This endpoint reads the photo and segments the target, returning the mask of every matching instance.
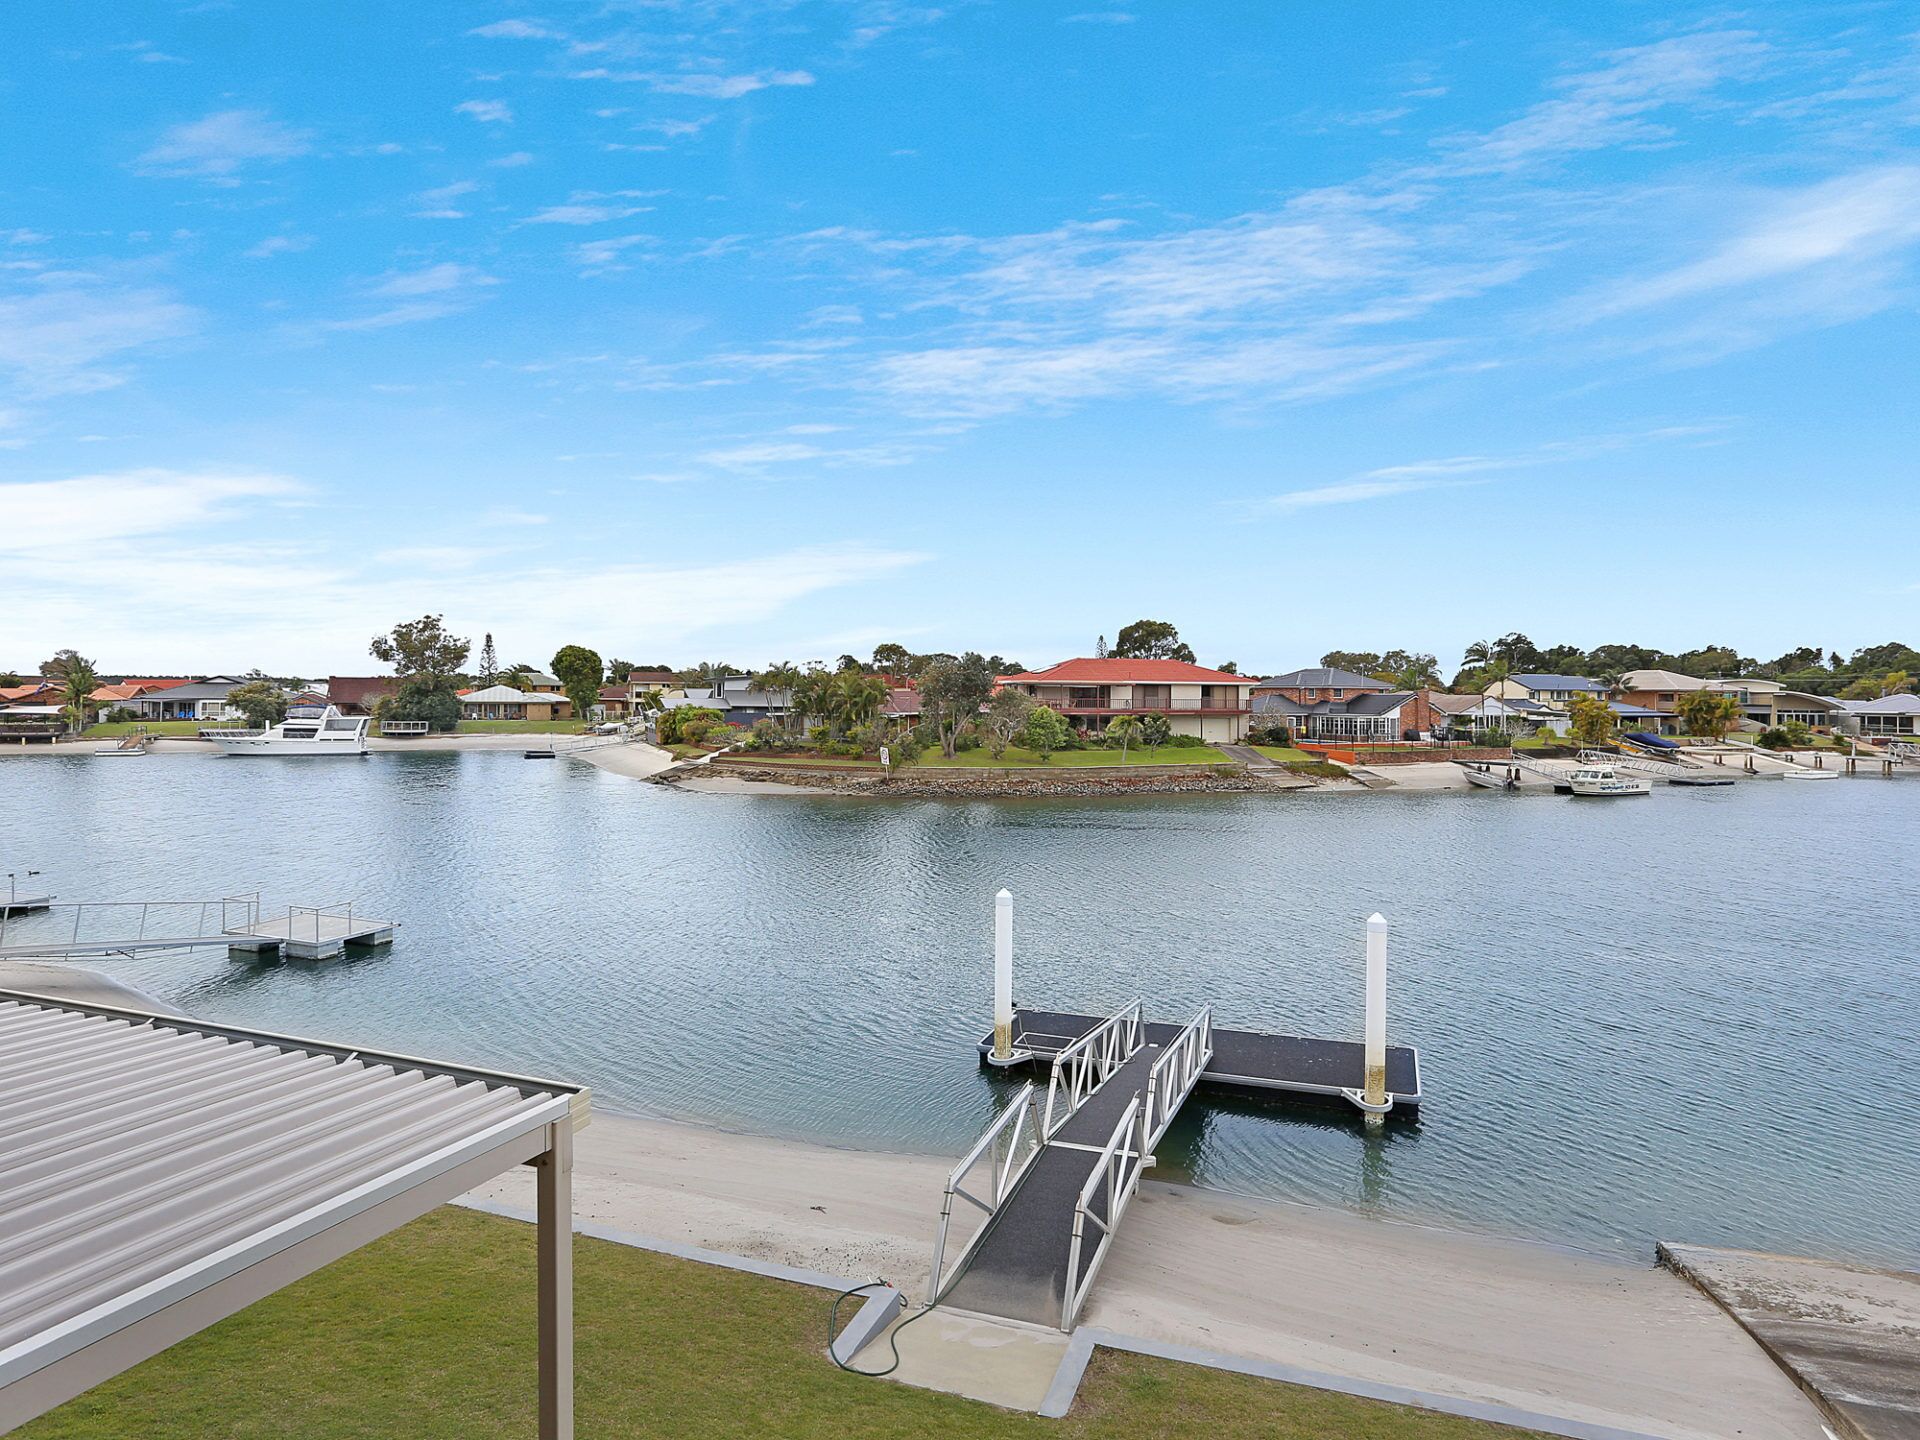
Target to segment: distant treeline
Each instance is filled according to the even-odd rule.
[[[1451,688],[1476,691],[1502,674],[1545,673],[1580,675],[1613,683],[1632,670],[1663,669],[1702,678],[1766,678],[1806,693],[1851,698],[1873,698],[1887,691],[1890,680],[1894,689],[1908,688],[1920,670],[1920,650],[1898,641],[1859,648],[1849,655],[1815,646],[1802,646],[1766,661],[1742,655],[1732,647],[1713,644],[1680,653],[1631,644],[1609,644],[1586,649],[1573,645],[1538,646],[1525,635],[1517,632],[1468,646]],[[1367,667],[1345,665],[1348,658],[1368,658],[1335,652],[1322,662],[1360,670]]]

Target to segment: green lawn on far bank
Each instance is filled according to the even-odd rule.
[[[1263,756],[1281,763],[1296,763],[1311,762],[1319,758],[1309,753],[1294,747],[1267,745],[1254,745],[1250,747]]]
[[[244,718],[230,721],[205,721],[189,720],[101,722],[88,726],[84,733],[89,738],[113,738],[144,730],[148,735],[193,738],[203,726],[218,728],[246,728]]]
[[[840,1371],[823,1355],[827,1292],[585,1238],[575,1238],[576,1418],[582,1438],[789,1436],[797,1440],[1094,1440],[1149,1440],[1205,1434],[1215,1440],[1318,1440],[1329,1435],[1374,1440],[1515,1440],[1529,1432],[1135,1355],[1097,1350],[1072,1415],[1059,1422]],[[449,1440],[536,1433],[535,1235],[531,1225],[448,1206],[194,1336],[13,1433],[25,1440],[357,1440],[370,1435]],[[869,1369],[885,1363],[882,1347],[860,1357]]]
[[[456,734],[541,734],[574,735],[584,733],[584,727],[572,720],[463,720],[458,723]]]
[[[924,751],[914,766],[930,768],[1047,768],[1107,766],[1118,767],[1124,763],[1119,749],[1060,750],[1054,752],[1047,762],[1036,752],[1016,746],[1007,749],[1001,758],[995,759],[985,747],[959,752],[949,760],[936,750]],[[1205,746],[1163,746],[1154,751],[1132,748],[1126,752],[1124,762],[1129,768],[1139,765],[1215,765],[1231,763],[1230,758],[1216,748]]]

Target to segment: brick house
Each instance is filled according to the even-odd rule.
[[[1296,739],[1316,742],[1397,741],[1435,730],[1435,711],[1427,691],[1402,691],[1372,677],[1334,667],[1316,667],[1275,675],[1258,681],[1252,689],[1253,723],[1266,726],[1283,725],[1293,731]]]
[[[1193,736],[1207,742],[1235,743],[1245,737],[1251,711],[1252,679],[1173,659],[1071,658],[1045,670],[999,677],[998,686],[1024,692],[1038,703],[1059,711],[1077,731],[1096,734],[1121,715],[1166,717],[1174,733]]]

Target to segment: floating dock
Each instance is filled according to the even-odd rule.
[[[1298,1037],[1216,1027],[1211,1030],[1214,1056],[1198,1077],[1202,1084],[1340,1098],[1364,1083],[1364,1046],[1362,1042]],[[1104,1021],[1099,1017],[1019,1008],[1015,1013],[1013,1049],[1031,1052],[1027,1064],[1045,1065]],[[1418,1051],[1411,1046],[1387,1047],[1387,1088],[1396,1108],[1417,1109],[1421,1101]],[[1146,1022],[1143,1027],[1147,1047],[1164,1046],[1180,1033],[1180,1025]],[[984,1065],[994,1043],[990,1031],[977,1045]]]
[[[1397,1107],[1416,1111],[1421,1101],[1420,1057],[1413,1047],[1386,1045],[1386,921],[1376,914],[1367,921],[1365,1040],[1341,1041],[1215,1027],[1210,1005],[1183,1025],[1145,1022],[1140,1000],[1107,1017],[1012,1006],[1012,897],[1003,889],[995,899],[994,1029],[976,1044],[981,1064],[1010,1070],[1042,1068],[1046,1078],[1027,1082],[950,1174],[935,1242],[926,1303],[986,1316],[1072,1330],[1154,1149],[1200,1084],[1341,1099],[1365,1112],[1369,1126]],[[964,1242],[949,1252],[956,1217],[970,1219],[967,1206],[985,1215]]]
[[[50,894],[14,892],[0,894],[0,915],[22,914],[47,910],[53,902],[54,897]]]
[[[340,955],[348,946],[370,948],[391,945],[398,924],[394,921],[354,915],[350,908],[318,909],[294,907],[284,916],[227,928],[224,934],[230,953],[254,956],[270,952],[292,959],[325,959]]]

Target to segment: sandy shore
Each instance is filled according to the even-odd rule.
[[[1369,1220],[1342,1212],[1253,1201],[1195,1188],[1147,1184],[1100,1279],[1086,1322],[1121,1332],[1687,1440],[1739,1435],[1745,1440],[1822,1440],[1813,1408],[1739,1328],[1682,1280],[1662,1270],[1545,1246]],[[603,1114],[580,1136],[575,1180],[580,1215],[640,1234],[862,1279],[884,1277],[920,1298],[949,1159],[852,1151]],[[476,1192],[502,1204],[532,1205],[532,1178],[516,1174]]]

